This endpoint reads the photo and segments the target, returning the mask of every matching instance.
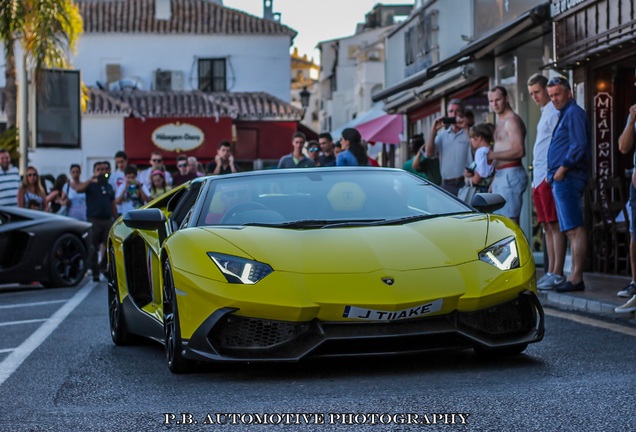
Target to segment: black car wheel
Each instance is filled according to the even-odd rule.
[[[128,331],[119,297],[117,276],[116,272],[115,257],[112,245],[109,249],[108,278],[108,297],[109,311],[110,331],[113,342],[117,345],[121,346],[130,345],[138,339]]]
[[[83,278],[86,272],[87,254],[84,245],[80,239],[74,235],[66,233],[59,237],[55,242],[51,250],[49,267],[50,281],[43,283],[46,287],[67,287],[76,286]]]
[[[164,319],[165,351],[169,369],[176,374],[185,373],[190,371],[194,365],[194,362],[183,357],[183,347],[180,332],[179,319],[174,281],[169,261],[167,258],[164,265],[163,290],[163,309]]]

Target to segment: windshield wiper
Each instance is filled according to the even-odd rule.
[[[440,214],[413,215],[405,217],[393,219],[387,219],[375,222],[371,225],[381,226],[382,225],[398,225],[440,217],[452,216],[456,215],[470,213],[474,212],[463,212],[459,212]]]
[[[301,220],[278,223],[265,223],[253,222],[242,224],[244,226],[259,226],[266,227],[289,228],[328,228],[354,226],[371,226],[377,223],[386,220],[384,219],[375,219],[353,220],[341,221],[343,220],[328,220],[310,219],[308,220]]]

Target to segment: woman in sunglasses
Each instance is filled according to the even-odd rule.
[[[46,194],[39,177],[37,170],[33,166],[28,166],[18,191],[18,207],[42,210],[47,208]]]

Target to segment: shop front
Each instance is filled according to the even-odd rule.
[[[636,0],[589,0],[568,2],[552,1],[551,12],[554,24],[555,62],[547,66],[569,75],[572,79],[577,103],[584,104],[590,121],[593,159],[585,206],[590,249],[589,270],[606,273],[630,274],[629,257],[629,233],[625,222],[633,153],[623,155],[618,149],[618,139],[625,126],[630,106],[636,103]]]
[[[130,162],[141,167],[148,165],[151,152],[161,151],[166,167],[173,171],[176,158],[181,154],[195,157],[204,165],[214,160],[220,141],[231,142],[235,161],[242,172],[275,166],[280,157],[291,152],[292,135],[299,130],[305,131],[309,139],[316,139],[316,134],[300,125],[302,110],[263,92],[222,93],[138,91],[134,92],[107,92],[96,90],[94,94],[99,94],[101,99],[115,100],[127,107],[129,114],[124,120],[124,137],[123,150],[127,153]]]

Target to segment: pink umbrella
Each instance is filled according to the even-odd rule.
[[[400,137],[403,131],[403,118],[401,114],[387,114],[371,120],[367,122],[359,124],[355,127],[360,133],[363,139],[371,143],[379,142],[389,144],[399,144],[401,141]]]

